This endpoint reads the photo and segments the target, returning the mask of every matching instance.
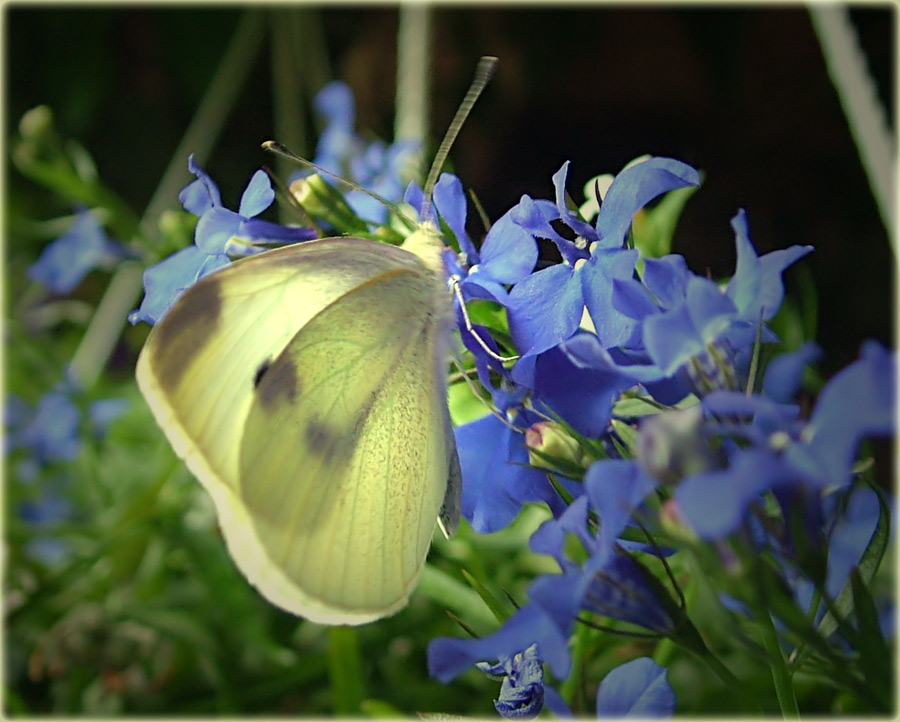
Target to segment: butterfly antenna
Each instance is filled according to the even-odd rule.
[[[365,194],[391,210],[399,217],[405,218],[400,208],[394,203],[348,179],[342,177],[294,153],[282,144],[271,139],[262,143],[261,147],[265,150],[289,159],[323,176],[327,176],[349,188]]]
[[[484,56],[478,62],[473,80],[450,125],[437,151],[424,187],[424,197],[421,215],[423,221],[428,218],[432,201],[432,195],[435,184],[457,136],[462,126],[480,95],[493,76],[499,59],[493,56]]]

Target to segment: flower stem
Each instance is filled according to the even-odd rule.
[[[332,699],[333,713],[338,716],[351,716],[359,714],[362,701],[365,695],[357,634],[357,630],[352,627],[336,627],[328,627],[328,665]]]
[[[784,718],[789,719],[800,719],[799,709],[792,683],[792,676],[786,664],[776,631],[770,615],[766,610],[761,609],[758,616],[762,623],[763,641],[771,659],[771,670],[777,698]]]

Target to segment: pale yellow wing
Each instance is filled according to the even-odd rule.
[[[256,585],[286,594],[281,600],[269,593],[271,600],[319,622],[356,624],[384,616],[404,606],[421,571],[441,506],[455,449],[447,442],[444,344],[435,293],[438,287],[431,272],[399,268],[383,273],[350,291],[307,323],[261,377],[247,421],[241,449],[241,494],[261,546],[242,545],[238,559]],[[292,584],[283,588],[271,577],[285,576]]]
[[[407,560],[383,570],[389,577],[382,591],[366,588],[376,601],[363,602],[360,594],[340,603],[329,583],[304,589],[305,569],[290,550],[282,559],[272,549],[292,530],[279,527],[264,490],[278,490],[278,466],[270,464],[258,471],[248,461],[256,440],[278,424],[275,417],[299,419],[313,407],[308,403],[292,410],[290,395],[272,395],[271,416],[264,407],[265,389],[278,389],[294,356],[289,353],[278,363],[288,344],[305,334],[298,333],[320,316],[359,329],[352,319],[359,313],[378,325],[372,314],[404,319],[403,328],[387,325],[375,333],[384,345],[407,349],[397,354],[389,373],[401,372],[416,380],[409,389],[396,387],[398,376],[380,382],[396,389],[398,401],[408,399],[409,414],[440,431],[443,441],[425,440],[428,454],[444,458],[443,479],[454,476],[455,456],[443,392],[443,350],[439,336],[425,335],[425,348],[410,350],[409,341],[430,324],[439,329],[444,300],[437,300],[434,273],[427,272],[414,254],[386,245],[358,239],[329,239],[276,250],[237,262],[190,288],[151,334],[138,362],[138,383],[174,448],[213,496],[229,549],[244,573],[274,602],[297,613],[327,621],[359,622],[387,614],[403,604],[427,549],[424,526],[432,527],[435,515],[420,489],[438,497],[444,486],[429,469],[409,483],[430,520],[416,518],[414,552],[404,551],[397,556],[420,559],[417,566]],[[282,453],[305,459],[322,474],[331,468],[337,473],[358,473],[377,458],[363,449],[384,447],[378,430],[353,443],[357,455],[341,465],[335,452],[324,465],[315,459],[322,437],[286,438]],[[340,338],[336,346],[322,340],[321,356],[338,365],[347,339],[334,327]],[[355,391],[334,411],[343,420],[368,379],[357,375]],[[340,393],[340,383],[323,379],[320,394]],[[390,408],[372,403],[367,416],[383,416]],[[394,412],[385,425],[403,427],[405,417]],[[313,338],[333,322],[317,321]],[[307,376],[302,364],[295,367],[300,385]],[[421,327],[405,323],[414,316],[424,319]],[[381,276],[406,280],[379,285]],[[306,477],[300,468],[296,484],[301,488]],[[398,590],[393,603],[385,602],[391,589]],[[245,435],[252,410],[252,436]],[[391,537],[381,545],[389,548],[399,537]],[[361,531],[376,543],[377,532]],[[341,610],[334,620],[330,604]],[[452,483],[451,493],[458,494],[458,483]],[[372,304],[354,302],[365,296]]]

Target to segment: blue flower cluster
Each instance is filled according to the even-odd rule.
[[[531,538],[531,549],[555,558],[561,573],[539,576],[528,589],[528,600],[495,634],[476,640],[436,639],[429,646],[429,670],[445,682],[473,664],[496,658],[507,673],[497,708],[504,716],[535,715],[544,700],[556,713],[565,712],[551,686],[537,692],[537,674],[524,686],[515,670],[540,658],[559,679],[570,674],[569,638],[583,613],[627,622],[695,647],[693,625],[639,557],[666,554],[623,538],[638,519],[644,529],[664,529],[680,538],[722,543],[732,537],[750,537],[754,551],[776,558],[801,610],[810,612],[815,579],[800,557],[794,524],[798,517],[828,560],[824,591],[834,599],[874,533],[879,514],[876,494],[870,487],[854,485],[853,468],[862,439],[894,433],[895,356],[874,343],[865,344],[860,359],[825,386],[811,415],[805,419],[795,401],[804,367],[820,354],[814,343],[771,360],[759,393],[751,393],[759,345],[778,340],[766,324],[778,311],[784,295],[781,272],[813,248],[800,245],[758,256],[750,240],[746,215],[742,210],[732,219],[737,255],[735,273],[723,284],[692,273],[680,255],[643,258],[627,239],[632,219],[649,201],[671,190],[700,183],[696,170],[673,159],[651,158],[628,167],[615,177],[590,224],[566,203],[567,162],[553,178],[555,201],[524,198],[493,226],[477,252],[465,232],[465,202],[458,179],[445,175],[435,192],[435,206],[463,252],[447,260],[466,300],[489,299],[506,307],[510,336],[520,356],[511,369],[501,363],[486,328],[459,323],[466,347],[474,354],[481,384],[491,393],[496,413],[456,428],[463,479],[463,514],[478,533],[507,527],[526,502],[544,502],[554,515]],[[538,238],[553,242],[563,262],[534,271]],[[628,414],[616,404],[627,396],[646,405],[640,414]],[[842,512],[848,502],[870,512],[849,525]],[[546,461],[548,453],[570,472],[549,480]],[[666,684],[666,701],[655,713],[672,713],[675,699]],[[569,536],[581,542],[578,561],[569,557]],[[571,477],[571,463],[583,467],[580,479]],[[472,341],[477,332],[488,344]]]

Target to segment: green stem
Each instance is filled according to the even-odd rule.
[[[333,712],[337,716],[352,716],[359,715],[362,701],[365,695],[362,679],[361,662],[356,628],[350,627],[329,627],[327,631],[329,643],[328,652],[328,667],[332,697]]]
[[[697,654],[735,695],[740,698],[745,709],[753,711],[757,713],[761,713],[762,709],[757,700],[747,695],[741,682],[715,655],[708,651],[707,654]],[[691,650],[696,654],[696,650]]]
[[[261,11],[249,10],[243,14],[223,59],[200,105],[173,156],[139,223],[138,236],[154,237],[159,214],[176,202],[178,193],[188,180],[186,157],[191,151],[201,165],[207,159],[248,75],[261,40],[263,26]],[[135,264],[125,263],[116,272],[71,362],[69,372],[76,383],[86,389],[93,386],[105,365],[126,322],[128,313],[136,306],[142,287],[142,274]]]
[[[771,659],[770,665],[777,697],[784,719],[799,719],[799,709],[792,683],[792,675],[786,664],[777,633],[771,618],[766,610],[760,609],[758,616],[762,623],[763,639],[765,647]]]

